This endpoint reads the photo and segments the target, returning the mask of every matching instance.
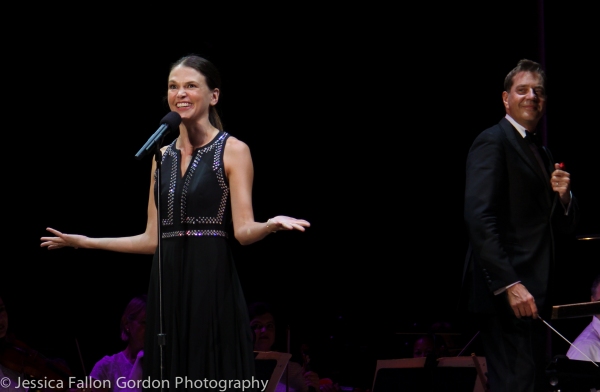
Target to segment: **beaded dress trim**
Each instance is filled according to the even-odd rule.
[[[185,177],[182,191],[180,207],[181,224],[209,224],[224,225],[224,220],[228,197],[229,197],[229,188],[225,179],[224,170],[222,166],[222,158],[225,141],[229,135],[223,131],[215,140],[207,145],[195,151],[195,155],[189,167]],[[222,193],[218,210],[216,216],[187,216],[187,202],[189,185],[195,171],[201,161],[207,154],[214,150],[213,160],[211,165],[216,177]],[[180,165],[178,152],[175,147],[176,139],[168,146],[162,157],[162,164],[168,156],[172,159],[172,163],[169,174],[169,181],[167,197],[167,216],[161,219],[163,227],[174,225],[175,192]],[[187,230],[163,231],[161,238],[169,238],[187,236],[219,236],[229,238],[228,234],[225,230],[206,229],[208,230],[196,229],[192,230]],[[154,173],[155,180],[157,180],[157,173]]]

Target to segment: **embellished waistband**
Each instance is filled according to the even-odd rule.
[[[182,231],[177,231],[163,232],[161,236],[164,239],[169,238],[189,236],[216,236],[228,238],[229,236],[226,231],[218,230],[180,230]]]

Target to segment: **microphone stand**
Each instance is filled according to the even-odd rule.
[[[161,168],[162,154],[160,150],[160,147],[162,143],[162,138],[160,138],[160,143],[156,143],[155,152],[155,156],[157,175],[157,231],[158,271],[159,306],[159,331],[157,337],[159,347],[160,359],[160,369],[161,391],[164,391],[164,355],[165,357],[164,348],[166,344],[166,334],[164,333],[163,312],[163,305],[162,282],[163,281],[162,272],[161,221],[160,207],[161,193]]]
[[[164,347],[166,344],[166,335],[164,332],[163,314],[162,271],[161,224],[161,205],[160,201],[161,195],[161,168],[162,154],[160,150],[161,145],[166,133],[167,128],[162,126],[156,131],[138,152],[135,158],[140,159],[149,152],[153,145],[155,150],[154,156],[156,162],[156,166],[157,180],[156,178],[157,192],[156,200],[157,208],[157,230],[158,274],[159,308],[159,331],[157,335],[157,339],[159,347],[160,363],[160,371],[161,391],[164,391],[164,364],[165,360]]]

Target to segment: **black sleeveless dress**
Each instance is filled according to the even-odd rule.
[[[249,326],[247,307],[235,266],[229,243],[231,234],[227,230],[231,221],[230,197],[229,188],[223,165],[223,151],[229,134],[222,131],[208,144],[195,150],[185,174],[181,175],[181,157],[174,140],[163,153],[160,171],[160,213],[162,241],[154,257],[149,285],[144,354],[144,380],[153,380],[152,387],[146,390],[223,390],[222,386],[227,382],[227,390],[241,390],[234,381],[252,380],[255,375],[252,331]],[[160,332],[158,251],[162,252],[162,265],[163,331],[165,338],[163,361],[158,336]],[[161,361],[164,365],[161,375]]]

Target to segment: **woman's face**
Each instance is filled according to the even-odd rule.
[[[144,341],[146,321],[146,311],[141,311],[134,320],[129,321],[125,328],[129,331],[129,338],[128,345],[137,351],[139,349],[143,349],[144,345]]]
[[[219,89],[211,90],[206,83],[205,76],[193,68],[182,66],[178,66],[172,70],[169,76],[168,87],[168,103],[171,110],[180,114],[183,122],[190,119],[197,120],[205,116],[208,117],[209,107],[217,104],[219,95]]]
[[[262,315],[258,316],[251,320],[250,324],[251,328],[254,331],[255,337],[254,351],[270,351],[275,341],[275,325],[273,316],[269,313],[267,313]]]
[[[0,300],[0,338],[4,338],[6,336],[8,325],[8,318],[5,306],[3,301],[1,297]]]

